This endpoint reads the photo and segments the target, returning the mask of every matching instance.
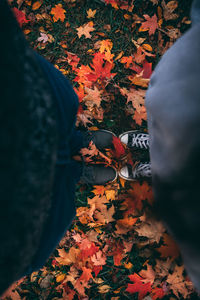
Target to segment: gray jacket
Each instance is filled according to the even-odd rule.
[[[200,194],[199,190],[200,186],[200,0],[195,0],[191,9],[192,24],[191,28],[179,39],[175,43],[163,56],[152,75],[146,97],[146,103],[148,119],[148,125],[150,137],[150,154],[152,169],[153,188],[155,197],[155,208],[163,219],[179,245],[185,264],[189,276],[198,290],[200,290],[200,240],[199,236],[200,228]]]

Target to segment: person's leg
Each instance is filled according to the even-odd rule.
[[[178,243],[184,260],[187,271],[196,288],[200,290],[200,243],[198,238],[200,227],[200,221],[199,217],[200,211],[199,193],[200,177],[199,173],[200,167],[200,97],[199,85],[200,79],[200,23],[196,22],[192,26],[164,55],[158,64],[151,78],[149,87],[146,96],[146,103],[148,119],[148,128],[150,136],[150,154],[152,174],[153,189],[155,198],[155,209],[167,226]],[[199,20],[196,15],[195,21]]]

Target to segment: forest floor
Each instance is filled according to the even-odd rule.
[[[28,41],[34,49],[52,63],[70,80],[78,95],[80,103],[77,119],[77,126],[82,130],[89,130],[105,129],[113,131],[116,135],[128,130],[135,129],[147,132],[147,117],[145,107],[145,95],[151,74],[159,60],[165,52],[190,26],[189,12],[192,1],[150,0],[146,1],[98,0],[41,0],[37,1],[25,0],[12,0],[11,5]],[[76,193],[77,214],[65,236],[42,269],[20,280],[14,284],[2,299],[89,299],[94,300],[107,299],[111,300],[124,299],[199,299],[185,271],[178,248],[160,221],[150,215],[153,203],[151,180],[143,180],[128,182],[118,178],[114,183],[104,186],[78,185]],[[134,164],[140,161],[149,161],[148,152],[142,151],[131,152],[116,139],[111,149],[100,152],[92,144],[89,150],[84,149],[83,154],[88,162],[98,161],[114,166],[118,169],[127,162]]]

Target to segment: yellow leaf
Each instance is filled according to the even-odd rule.
[[[127,14],[124,14],[124,18],[128,20],[132,19],[131,18],[131,16]]]
[[[42,4],[40,1],[36,1],[32,6],[32,10],[36,10],[39,9]]]
[[[28,29],[26,29],[23,31],[25,35],[29,34],[31,31]]]
[[[148,44],[143,44],[142,47],[146,50],[151,52],[153,50],[151,46]]]
[[[124,53],[124,51],[121,51],[117,57],[116,56],[115,60],[119,60],[122,56]]]
[[[99,287],[98,288],[99,292],[101,293],[105,293],[109,292],[110,288],[110,286],[108,285],[104,285]]]
[[[115,190],[107,190],[105,191],[106,197],[109,201],[110,200],[115,200]]]
[[[89,19],[90,18],[94,18],[95,14],[96,14],[96,10],[89,9],[87,12],[87,18]]]
[[[66,274],[60,274],[62,275],[58,275],[56,278],[56,282],[60,282],[64,280],[66,276]]]
[[[130,263],[124,264],[125,268],[130,269],[133,267],[133,264],[129,262]]]

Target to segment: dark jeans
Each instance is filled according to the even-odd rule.
[[[80,149],[85,146],[82,133],[75,128],[76,115],[78,107],[78,98],[68,80],[64,77],[62,73],[55,68],[52,64],[36,53],[35,52],[36,58],[48,80],[54,97],[57,111],[57,121],[59,136],[59,144],[57,154],[57,161],[54,180],[54,184],[52,192],[52,206],[50,215],[41,239],[39,248],[30,267],[24,275],[27,275],[43,266],[50,255],[56,247],[70,225],[75,216],[76,211],[74,198],[75,196],[75,187],[82,173],[82,164],[73,160],[72,156],[78,153]]]

